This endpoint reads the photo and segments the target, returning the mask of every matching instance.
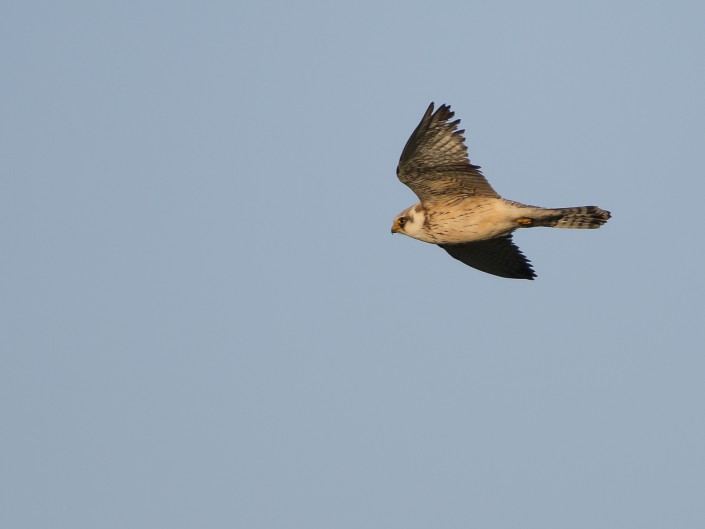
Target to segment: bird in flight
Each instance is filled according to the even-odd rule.
[[[403,211],[394,220],[391,233],[400,233],[422,241],[439,245],[454,258],[478,270],[501,277],[532,280],[536,275],[529,261],[512,241],[512,233],[518,228],[545,227],[587,229],[600,228],[610,217],[611,213],[596,206],[588,206],[552,209],[527,205],[502,198],[491,186],[480,171],[480,167],[470,163],[462,130],[458,130],[459,119],[452,121],[454,114],[448,105],[442,105],[435,111],[432,102],[404,147],[397,169],[397,177],[416,194],[420,202]]]

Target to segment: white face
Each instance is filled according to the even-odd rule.
[[[395,218],[392,228],[392,233],[401,233],[414,238],[421,238],[418,236],[422,233],[425,219],[425,217],[422,207],[418,206],[413,206],[402,212]]]

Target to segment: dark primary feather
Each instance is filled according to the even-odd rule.
[[[401,182],[410,187],[423,203],[438,202],[461,196],[484,196],[499,197],[479,170],[479,166],[472,165],[469,160],[463,134],[465,130],[457,130],[460,120],[450,121],[455,116],[448,105],[441,105],[434,114],[434,103],[431,103],[419,124],[411,135],[402,153],[397,169],[397,175]]]
[[[438,245],[448,252],[451,256],[472,267],[487,273],[507,278],[524,279],[533,279],[536,275],[529,261],[512,241],[512,236],[508,236],[468,243],[458,244],[444,244]]]

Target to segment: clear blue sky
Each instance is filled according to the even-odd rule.
[[[426,529],[431,528],[643,529],[705,527],[705,251],[703,225],[705,114],[705,3],[694,1],[505,2],[4,2],[0,19],[0,457],[0,526],[10,528]],[[417,200],[394,175],[401,149],[430,101],[452,105],[467,132],[470,154],[498,192],[514,200],[545,206],[598,205],[613,212],[613,219],[600,231],[525,230],[515,238],[540,275],[535,282],[505,280],[472,270],[430,245],[388,233],[394,215]]]

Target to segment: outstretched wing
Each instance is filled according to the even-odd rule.
[[[463,135],[464,130],[457,130],[460,120],[450,121],[455,116],[448,105],[442,105],[433,113],[435,103],[431,103],[421,121],[408,140],[401,156],[397,169],[397,175],[401,182],[410,187],[423,203],[431,203],[458,197],[477,196],[475,195],[499,197],[482,174],[479,167],[470,163]]]
[[[536,275],[529,261],[512,241],[512,236],[506,236],[487,240],[460,244],[444,244],[438,245],[448,252],[451,256],[472,267],[487,273],[507,278],[522,279],[533,279]]]

